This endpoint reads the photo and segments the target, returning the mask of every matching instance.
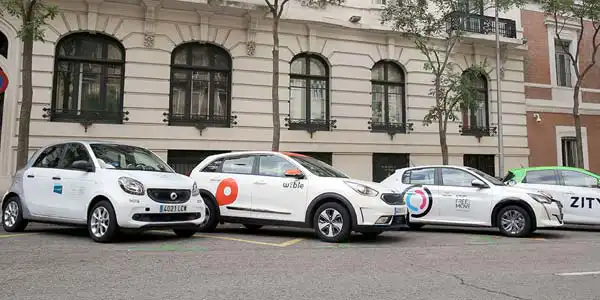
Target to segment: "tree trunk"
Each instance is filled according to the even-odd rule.
[[[437,115],[438,123],[438,130],[442,155],[442,165],[449,165],[449,158],[447,141],[446,132],[446,127],[445,120],[447,113],[445,113],[446,106],[442,110],[438,110],[438,117]],[[441,97],[440,76],[436,76],[435,83],[435,88],[436,104],[440,107],[442,100],[439,98]]]
[[[577,157],[576,162],[576,167],[580,168],[584,168],[583,145],[582,139],[581,120],[579,112],[579,95],[581,87],[581,80],[578,80],[574,88],[573,101],[574,101],[573,110],[573,117],[575,125],[576,137],[576,152],[577,150],[576,157]]]
[[[448,165],[449,163],[449,157],[447,141],[446,132],[446,128],[444,128],[442,119],[440,117],[439,124],[439,133],[440,143],[442,155],[442,164],[444,165]]]
[[[19,120],[18,129],[17,163],[17,170],[25,166],[28,160],[29,148],[29,143],[30,123],[32,104],[32,64],[33,46],[34,42],[32,37],[26,37],[23,42],[22,85],[23,83],[22,96],[22,101]]]
[[[280,137],[280,126],[279,99],[279,19],[276,15],[273,21],[272,35],[273,33],[273,48],[272,53],[273,57],[272,76],[272,108],[273,128],[272,151],[279,151]]]

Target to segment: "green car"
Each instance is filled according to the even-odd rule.
[[[585,169],[571,167],[557,166],[543,166],[539,167],[517,168],[509,170],[503,181],[510,185],[531,190],[545,192],[561,202],[564,208],[564,220],[565,224],[580,224],[595,225],[600,224],[600,175]]]

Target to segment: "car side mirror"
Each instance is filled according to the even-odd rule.
[[[79,160],[74,162],[73,162],[71,166],[73,169],[88,172],[93,172],[94,170],[94,166],[92,163],[92,162],[84,160]]]
[[[289,169],[284,172],[285,177],[293,177],[299,179],[304,178],[304,176],[302,172],[300,170],[296,169]]]
[[[485,183],[478,179],[474,179],[473,181],[472,179],[471,185],[474,187],[480,188],[484,188],[488,186]]]

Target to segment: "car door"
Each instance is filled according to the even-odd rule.
[[[60,218],[72,220],[85,220],[87,204],[91,200],[94,184],[94,177],[96,173],[73,169],[72,164],[77,161],[83,161],[92,162],[90,154],[85,146],[80,143],[70,143],[65,145],[63,156],[58,165],[60,179],[56,179],[62,184],[62,194],[57,197],[56,205]]]
[[[402,185],[401,191],[403,194],[407,206],[410,222],[418,223],[422,221],[431,222],[435,222],[439,219],[438,208],[438,200],[439,198],[437,182],[436,168],[432,167],[425,167],[421,168],[415,168],[406,170],[402,175]]]
[[[574,214],[578,212],[568,207],[570,197],[566,195],[566,190],[564,186],[560,184],[557,170],[551,169],[545,169],[541,170],[527,170],[521,182],[514,185],[517,187],[525,188],[532,191],[540,191],[551,195],[555,199],[561,202],[563,206],[564,218],[565,223],[568,219],[577,218]]]
[[[294,177],[288,177],[285,175],[286,171],[294,170],[298,170],[298,167],[286,159],[276,155],[259,155],[258,162],[257,179],[253,182],[252,201],[252,208],[255,218],[263,219],[304,222],[306,212],[308,192],[308,180]]]
[[[438,201],[439,205],[439,218],[442,222],[481,225],[488,223],[493,197],[492,189],[488,188],[474,187],[471,182],[476,179],[485,182],[484,180],[472,173],[464,169],[448,167],[440,168],[441,183],[438,188],[440,196]]]
[[[598,179],[582,172],[571,170],[559,170],[560,179],[565,195],[565,199],[568,199],[568,203],[564,206],[569,209],[573,223],[590,224],[600,224],[600,191]]]
[[[64,149],[64,144],[59,144],[46,147],[29,169],[24,172],[23,177],[23,186],[26,202],[30,211],[34,216],[51,217],[56,217],[58,212],[56,205],[56,201],[62,193],[62,185],[56,180],[59,170],[58,165]]]
[[[254,175],[256,167],[256,156],[245,154],[243,155],[227,156],[221,159],[220,166],[213,172],[209,176],[208,180],[211,187],[211,191],[215,197],[220,208],[220,215],[228,217],[251,218],[255,216],[252,212],[252,197],[253,183],[257,180],[258,176]]]

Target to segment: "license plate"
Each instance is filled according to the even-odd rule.
[[[185,205],[160,205],[159,210],[162,213],[180,212],[184,212],[187,211],[187,206]]]

